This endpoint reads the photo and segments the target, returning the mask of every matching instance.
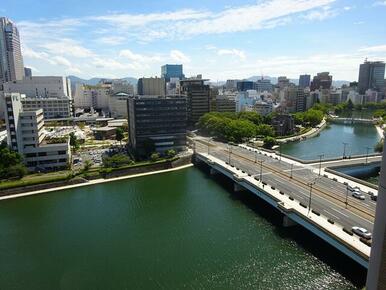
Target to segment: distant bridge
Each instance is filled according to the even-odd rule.
[[[331,122],[349,124],[359,123],[366,124],[375,124],[376,122],[376,120],[375,119],[357,118],[346,118],[336,117],[332,117],[330,120]]]

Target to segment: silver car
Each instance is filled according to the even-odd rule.
[[[353,191],[352,194],[353,197],[361,200],[365,200],[365,195],[360,192],[356,191]]]
[[[367,239],[371,239],[372,238],[372,234],[367,230],[363,228],[355,226],[352,227],[352,232],[363,238]]]

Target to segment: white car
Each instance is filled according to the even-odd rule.
[[[352,194],[353,197],[361,200],[365,200],[365,195],[358,191],[353,191]]]
[[[355,226],[352,227],[352,232],[356,234],[361,237],[362,237],[366,239],[370,239],[372,238],[372,234],[367,230],[363,228]]]

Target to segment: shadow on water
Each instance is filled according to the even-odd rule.
[[[240,202],[248,208],[274,226],[274,233],[284,239],[288,239],[293,241],[300,247],[313,255],[336,271],[340,273],[354,284],[357,288],[363,288],[366,281],[367,270],[347,256],[336,249],[311,232],[301,226],[297,226],[286,228],[282,226],[283,215],[279,210],[275,209],[263,200],[247,190],[239,192],[234,192],[233,187],[233,181],[223,175],[219,174],[211,176],[208,167],[204,165],[198,165],[199,168],[207,173],[206,178],[213,180],[229,193],[229,198],[236,202]]]

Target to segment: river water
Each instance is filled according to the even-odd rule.
[[[355,289],[365,284],[365,270],[300,227],[282,228],[280,215],[257,198],[245,192],[236,194],[231,191],[232,184],[220,177],[212,177],[203,169],[190,168],[174,172],[124,180],[0,202],[0,289],[183,289]]]
[[[324,158],[343,157],[344,147],[343,143],[347,143],[345,152],[346,156],[364,154],[366,154],[367,150],[366,148],[369,147],[369,153],[374,152],[374,146],[380,139],[376,129],[373,125],[361,124],[350,125],[348,124],[329,124],[328,127],[320,132],[319,136],[302,141],[287,143],[282,145],[282,153],[306,160],[318,160],[320,154],[324,154]]]

